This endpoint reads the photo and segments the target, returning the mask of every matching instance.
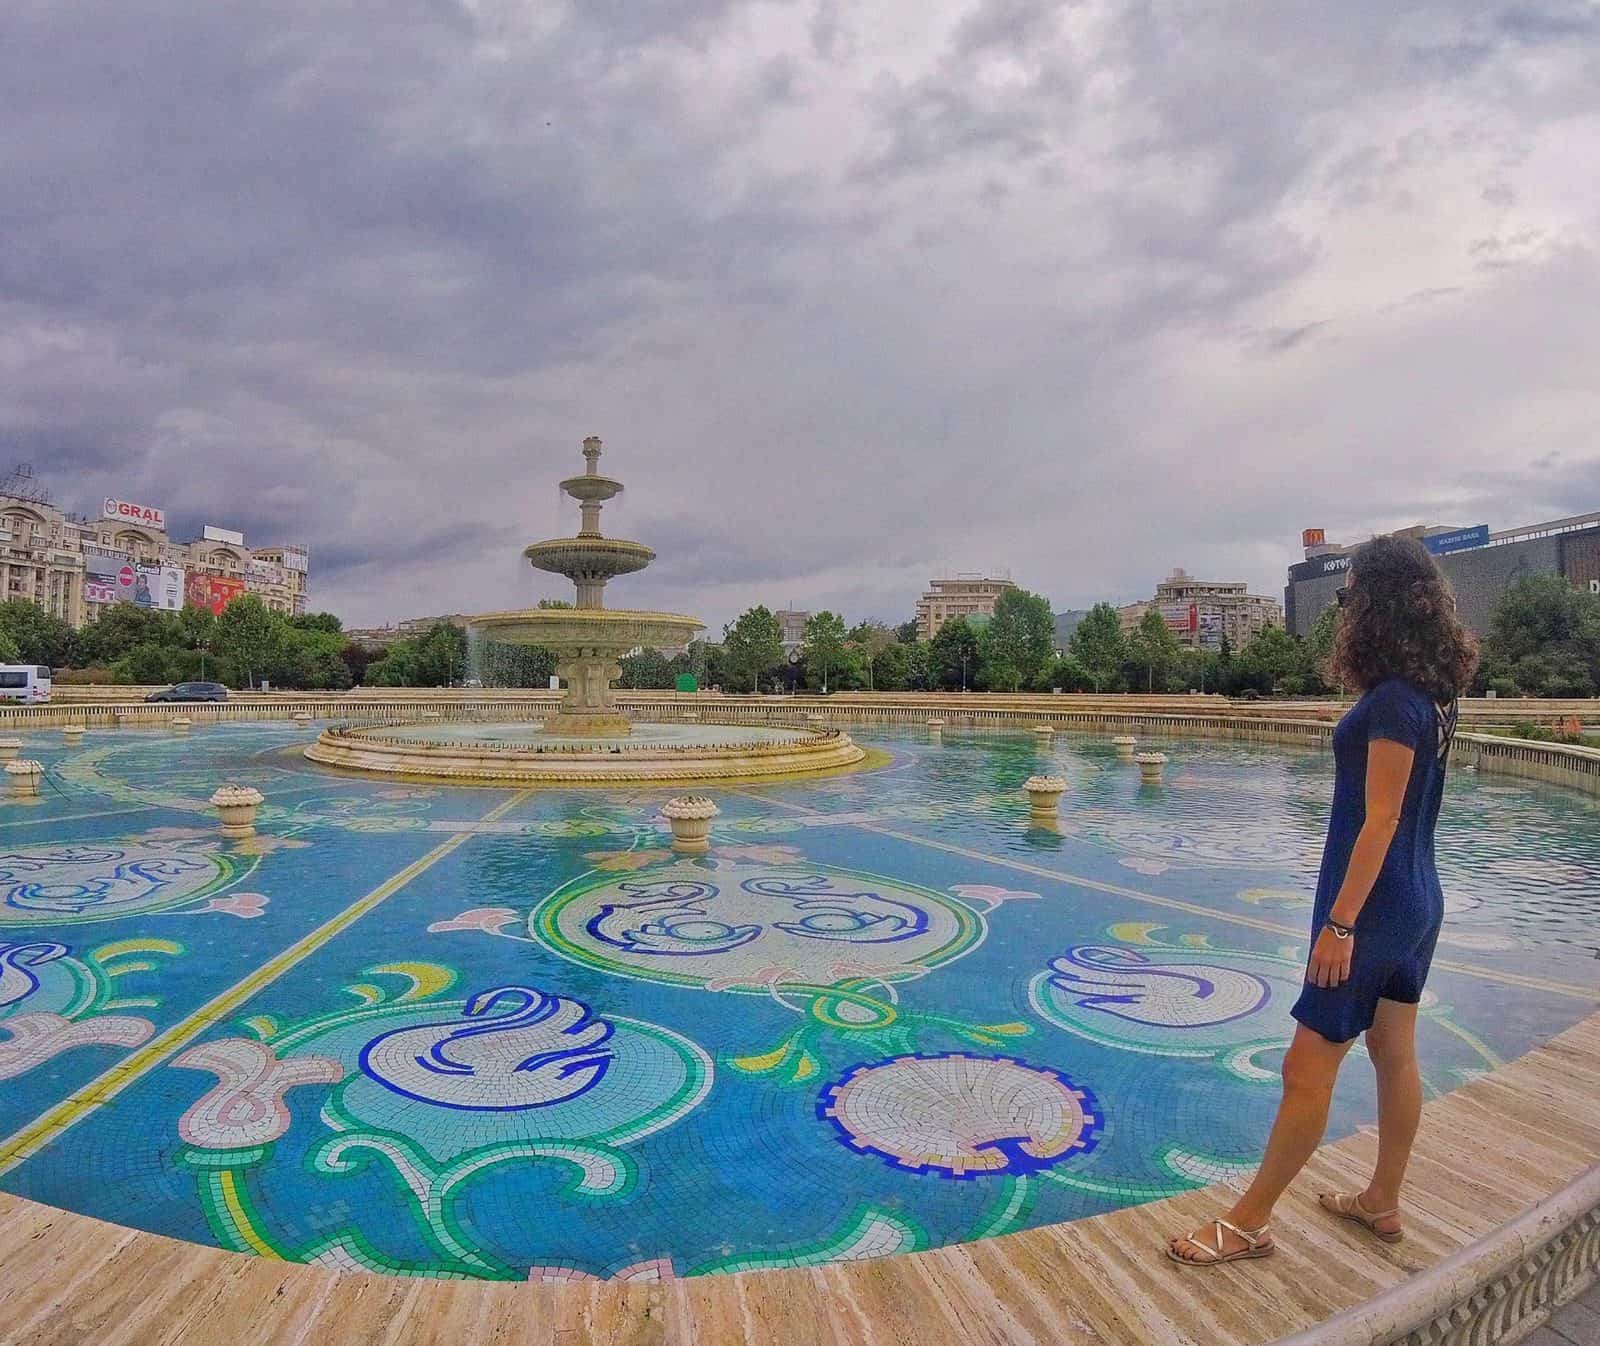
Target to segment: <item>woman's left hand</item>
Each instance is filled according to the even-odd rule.
[[[1356,937],[1340,939],[1331,928],[1324,927],[1314,943],[1307,970],[1307,980],[1311,985],[1328,989],[1336,988],[1349,979]]]

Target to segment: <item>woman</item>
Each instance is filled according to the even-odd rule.
[[[1362,695],[1333,732],[1336,785],[1314,907],[1311,950],[1303,991],[1291,1012],[1299,1023],[1282,1065],[1283,1097],[1260,1168],[1246,1193],[1224,1216],[1169,1242],[1168,1256],[1185,1265],[1210,1265],[1270,1255],[1274,1247],[1268,1225],[1274,1205],[1322,1141],[1337,1073],[1354,1039],[1362,1033],[1377,1076],[1380,1145],[1372,1178],[1360,1193],[1324,1193],[1318,1201],[1330,1215],[1355,1222],[1386,1243],[1401,1240],[1400,1191],[1422,1107],[1414,1040],[1417,1009],[1441,923],[1443,902],[1434,860],[1434,835],[1458,704],[1476,666],[1476,644],[1456,618],[1453,596],[1429,553],[1413,539],[1377,538],[1355,551],[1346,587],[1338,592],[1342,615],[1331,672]]]

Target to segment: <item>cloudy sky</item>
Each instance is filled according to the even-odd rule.
[[[0,456],[32,462],[61,505],[87,511],[107,493],[165,507],[175,533],[213,522],[311,546],[313,599],[354,623],[520,604],[566,587],[519,562],[520,546],[576,527],[552,483],[581,467],[581,438],[598,433],[629,493],[605,513],[606,530],[656,546],[657,565],[610,588],[615,606],[669,606],[719,625],[753,601],[904,619],[929,573],[1001,567],[1063,608],[1144,595],[1174,564],[1276,593],[1306,525],[1341,538],[1419,520],[1503,527],[1600,508],[1600,7],[1577,0],[1282,0],[1229,4],[1019,0],[349,0],[6,1],[0,22]]]

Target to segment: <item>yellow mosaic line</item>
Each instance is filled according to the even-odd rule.
[[[36,818],[8,820],[0,823],[0,829],[47,824],[53,824],[89,818],[98,818],[132,813],[145,812],[158,806],[150,805],[130,805],[129,807],[57,816],[44,815]]]
[[[1243,926],[1303,942],[1308,938],[1306,929],[1215,909],[1061,871],[1053,870],[998,855],[992,855],[929,838],[904,833],[875,824],[857,822],[848,824],[887,837],[943,851],[984,863],[998,865],[1022,872],[1206,918]],[[1582,986],[1434,958],[1433,966],[1447,971],[1492,982],[1579,999],[1591,1003],[1600,1002],[1600,990]],[[826,812],[790,802],[753,794],[749,796],[823,818],[830,816]]]
[[[473,837],[466,831],[447,839],[233,985],[157,1036],[135,1053],[44,1113],[0,1144],[0,1175],[26,1160],[91,1112],[114,1097],[288,970]],[[521,790],[491,810],[482,821],[496,821],[532,795],[532,790]]]

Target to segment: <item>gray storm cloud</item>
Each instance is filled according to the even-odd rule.
[[[520,542],[571,528],[552,481],[576,469],[579,441],[598,432],[628,489],[606,526],[657,546],[661,561],[613,596],[725,620],[753,601],[903,618],[930,570],[1000,565],[1062,606],[1141,595],[1174,563],[1275,591],[1304,525],[1342,536],[1420,519],[1505,526],[1600,506],[1599,305],[1600,20],[1582,3],[1305,3],[1221,7],[979,0],[975,3],[461,3],[61,4],[12,0],[0,21],[0,453],[30,461],[69,507],[115,494],[162,504],[178,529],[216,521],[313,548],[313,601],[360,623],[422,612],[503,607],[551,590],[516,564]]]

